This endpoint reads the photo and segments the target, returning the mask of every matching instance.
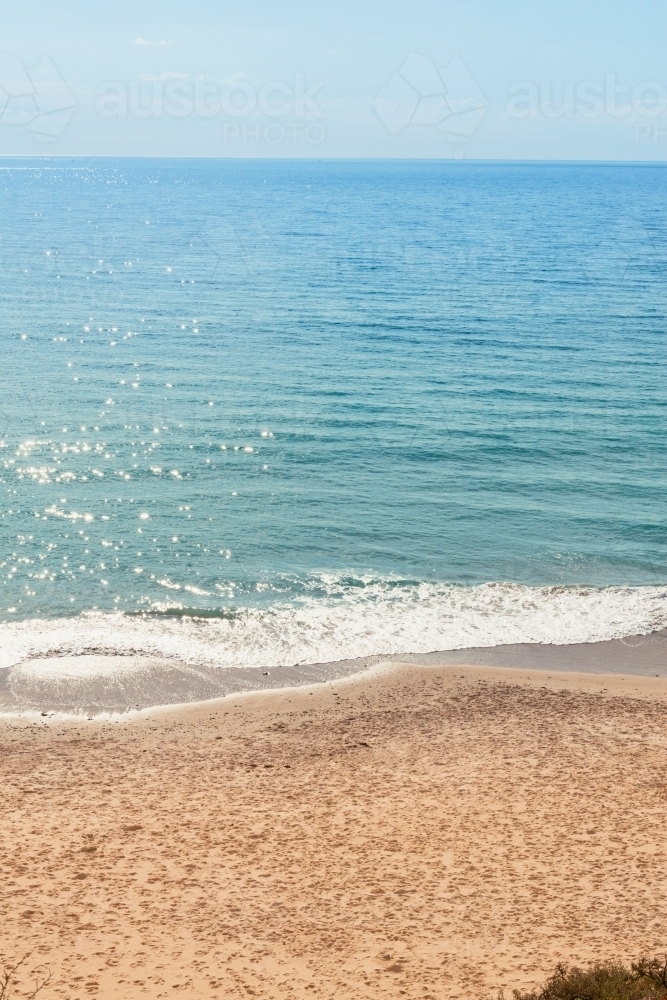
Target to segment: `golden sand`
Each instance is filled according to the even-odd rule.
[[[667,947],[667,680],[458,667],[399,667],[384,675],[310,689],[239,697],[112,722],[0,721],[2,811],[0,823],[0,961],[7,965],[30,951],[16,997],[46,966],[53,974],[41,997],[325,997],[492,998],[501,985],[526,986],[542,981],[556,962],[635,956]]]

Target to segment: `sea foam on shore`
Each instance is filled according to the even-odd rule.
[[[199,700],[260,686],[285,686],[339,677],[364,668],[372,659],[523,643],[556,644],[590,643],[655,632],[667,626],[667,589],[657,587],[535,588],[505,583],[467,587],[428,583],[414,584],[392,580],[362,582],[330,577],[323,581],[329,593],[288,604],[221,611],[217,617],[172,608],[142,616],[88,613],[69,618],[7,622],[0,626],[0,696],[3,707],[94,711],[121,710],[138,706]]]

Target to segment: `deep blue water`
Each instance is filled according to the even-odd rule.
[[[661,167],[390,162],[47,160],[0,160],[0,338],[0,619],[9,622],[49,621],[90,611],[213,612],[231,620],[251,607],[269,615],[308,604],[316,617],[366,598],[373,604],[425,601],[437,625],[442,594],[481,594],[475,585],[502,581],[522,585],[513,594],[564,585],[662,587],[667,583],[667,171]],[[609,620],[629,629],[638,623],[620,601]],[[363,633],[382,647],[382,615]],[[650,622],[661,625],[664,592]]]

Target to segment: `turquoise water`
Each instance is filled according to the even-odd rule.
[[[0,374],[0,668],[44,652],[111,651],[185,652],[223,665],[270,664],[528,639],[559,642],[644,631],[667,624],[667,224],[667,173],[660,167],[382,162],[305,162],[114,160],[0,160],[0,332],[3,347]]]

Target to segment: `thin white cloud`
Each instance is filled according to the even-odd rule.
[[[173,45],[176,41],[173,39],[169,40],[165,39],[161,39],[155,43],[151,40],[144,39],[139,35],[133,42],[132,44],[139,46],[151,46],[154,44],[161,47],[167,47]]]
[[[139,80],[147,82],[165,82],[173,80],[187,80],[191,79],[191,75],[186,73],[176,72],[164,72],[158,75],[150,73],[141,75]]]

